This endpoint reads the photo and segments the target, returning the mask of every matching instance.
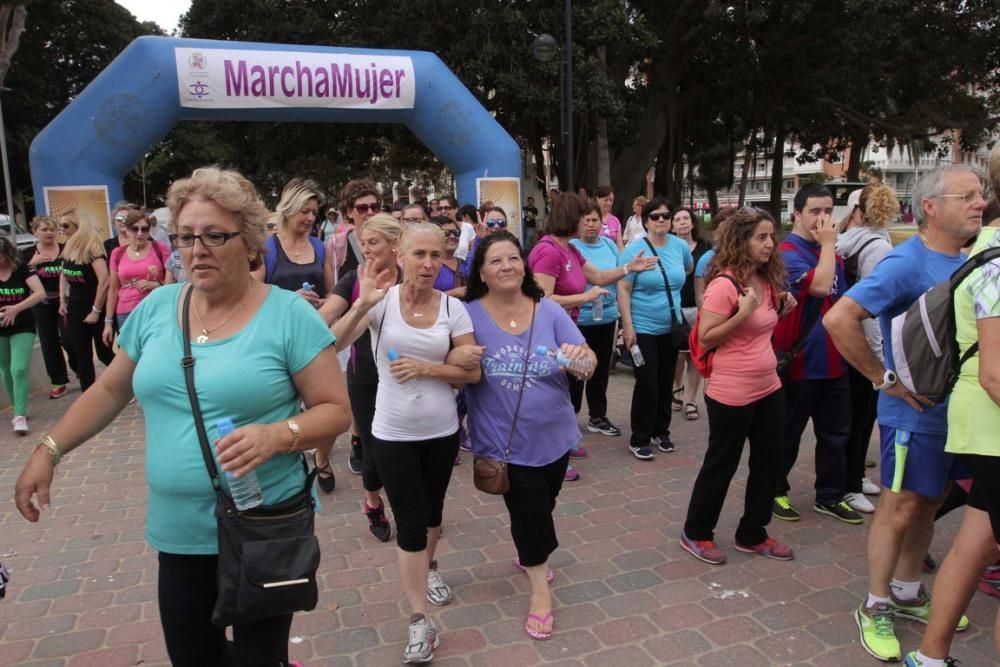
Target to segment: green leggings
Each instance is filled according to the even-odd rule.
[[[35,338],[35,333],[19,333],[11,335],[0,335],[0,377],[6,390],[12,401],[14,416],[26,416],[30,386],[30,361]]]

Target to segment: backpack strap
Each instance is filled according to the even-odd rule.
[[[974,255],[953,273],[949,280],[952,300],[959,285],[975,270],[996,259],[1000,259],[1000,247],[992,247]],[[957,369],[961,368],[967,361],[978,353],[979,347],[978,339],[965,351],[957,361]],[[957,331],[957,324],[954,305],[951,307],[949,321],[949,334],[954,338]]]
[[[269,284],[277,264],[277,256],[275,235],[270,235],[265,242],[264,260],[265,272],[264,282]]]

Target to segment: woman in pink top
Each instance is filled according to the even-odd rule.
[[[780,560],[793,559],[792,549],[768,536],[766,529],[772,515],[773,494],[778,474],[786,402],[777,373],[771,337],[781,312],[791,312],[795,305],[794,297],[782,291],[786,275],[780,255],[775,249],[773,217],[764,210],[745,208],[727,220],[718,239],[717,252],[708,273],[698,329],[701,345],[714,354],[711,374],[706,383],[706,404],[709,421],[709,444],[690,499],[680,545],[699,560],[717,565],[727,560],[714,541],[714,532],[730,482],[739,464],[745,440],[749,439],[750,453],[744,512],[735,534],[735,549]]]
[[[109,260],[110,276],[104,331],[102,337],[106,344],[110,345],[114,337],[114,317],[120,330],[129,314],[152,290],[161,286],[166,276],[165,263],[171,252],[169,247],[150,239],[150,224],[139,210],[131,210],[127,215],[125,226],[128,231],[129,244],[114,249]]]
[[[611,187],[606,185],[601,185],[596,188],[595,193],[595,199],[601,211],[602,221],[601,229],[599,235],[604,236],[614,241],[620,254],[624,249],[623,232],[620,220],[614,215],[611,212],[614,202],[614,193]]]

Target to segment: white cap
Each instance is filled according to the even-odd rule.
[[[852,191],[849,195],[847,201],[848,214],[850,214],[854,209],[860,205],[860,199],[863,188],[859,188]]]

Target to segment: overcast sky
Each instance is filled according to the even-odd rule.
[[[127,8],[139,21],[151,21],[157,23],[168,34],[172,33],[177,27],[180,16],[186,12],[190,6],[192,0],[116,0],[117,4]]]

